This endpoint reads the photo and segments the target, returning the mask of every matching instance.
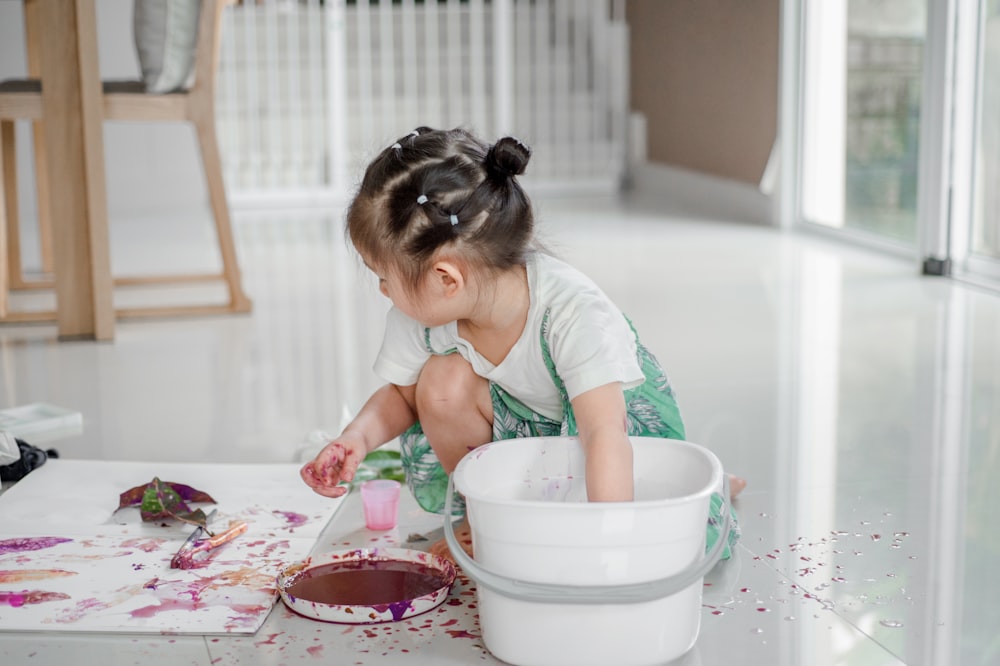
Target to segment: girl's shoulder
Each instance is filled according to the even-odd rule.
[[[538,322],[553,340],[592,336],[598,331],[612,337],[627,336],[627,327],[620,309],[589,277],[568,263],[546,255],[539,255],[536,259],[536,273],[533,287],[531,317]]]
[[[537,252],[529,258],[528,266],[529,280],[534,292],[534,296],[542,302],[560,303],[567,300],[592,299],[607,301],[607,297],[597,284],[579,269],[553,256]]]
[[[528,263],[529,275],[533,270],[539,286],[548,286],[576,288],[599,289],[594,281],[574,266],[556,257],[540,252],[536,252],[529,256]]]

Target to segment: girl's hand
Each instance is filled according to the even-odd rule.
[[[340,497],[348,492],[348,487],[339,484],[352,481],[359,466],[367,453],[365,443],[359,438],[344,434],[327,444],[314,460],[304,465],[300,471],[300,475],[305,483],[320,495],[333,498]]]

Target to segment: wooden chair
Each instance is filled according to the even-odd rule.
[[[217,305],[177,305],[123,308],[115,311],[119,317],[138,316],[208,314],[250,311],[251,302],[243,290],[222,175],[222,167],[215,126],[215,83],[221,38],[222,12],[230,0],[204,0],[201,5],[194,63],[194,84],[186,90],[164,94],[148,94],[142,81],[103,81],[104,119],[117,121],[190,122],[196,130],[222,261],[222,273],[116,277],[115,285],[138,285],[164,283],[185,283],[223,280],[228,288],[228,302]],[[18,215],[14,120],[29,120],[35,123],[36,182],[39,205],[39,237],[43,272],[59,269],[53,266],[47,205],[48,185],[44,160],[45,152],[38,123],[44,122],[42,111],[41,83],[37,78],[0,82],[0,164],[3,186],[0,196],[0,260],[6,259],[7,270],[0,269],[0,321],[42,321],[55,319],[55,311],[10,312],[8,290],[50,288],[54,284],[50,274],[38,280],[26,280],[23,273]],[[28,58],[29,76],[38,76],[38,58],[29,39]],[[26,22],[31,30],[30,3],[26,3]]]

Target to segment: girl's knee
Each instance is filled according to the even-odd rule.
[[[442,356],[432,356],[423,367],[417,381],[416,392],[417,414],[449,413],[477,407],[483,392],[488,392],[488,384],[486,380],[475,373],[468,361],[456,353]]]

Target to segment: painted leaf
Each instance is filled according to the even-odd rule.
[[[161,481],[157,476],[150,483],[130,489],[120,495],[119,509],[139,505],[142,521],[152,521],[173,518],[186,522],[206,527],[207,519],[206,514],[200,509],[192,510],[187,502],[202,502],[215,503],[214,499],[209,495],[188,485]]]
[[[214,499],[208,494],[191,486],[174,482],[162,482],[169,486],[186,502],[193,502],[216,503]],[[146,489],[152,484],[149,483],[140,485],[121,493],[120,500],[119,509],[134,506],[141,505]]]

